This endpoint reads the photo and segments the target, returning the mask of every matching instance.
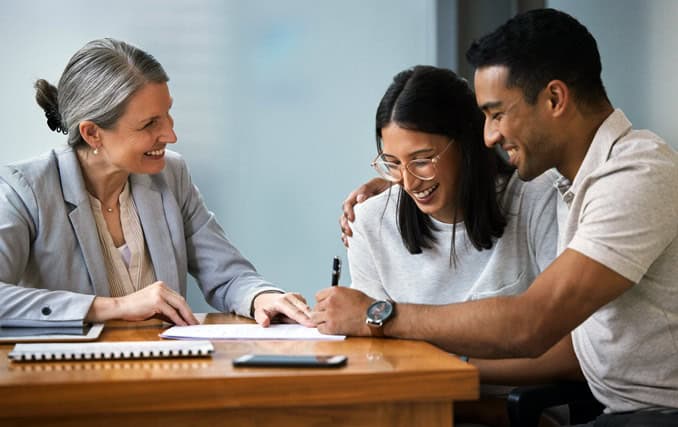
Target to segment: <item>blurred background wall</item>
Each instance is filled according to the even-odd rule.
[[[623,108],[636,127],[649,127],[678,147],[678,122],[672,116],[678,84],[672,75],[678,70],[678,36],[670,17],[678,15],[678,2],[663,0],[644,2],[629,0],[446,0],[329,0],[320,2],[309,0],[119,0],[114,3],[88,0],[9,0],[0,5],[0,126],[0,163],[31,157],[65,143],[64,137],[50,132],[34,98],[33,82],[43,77],[55,84],[70,56],[89,40],[104,37],[120,38],[152,53],[169,73],[178,142],[173,148],[187,159],[195,182],[235,245],[253,262],[264,276],[289,290],[298,290],[312,302],[315,292],[329,284],[332,256],[345,256],[337,225],[341,202],[350,190],[373,175],[368,163],[374,158],[373,115],[379,100],[394,74],[414,64],[432,64],[453,68],[469,79],[473,76],[463,57],[467,44],[521,10],[545,5],[562,9],[580,19],[597,38],[603,61],[603,78],[614,105]],[[189,291],[189,301],[195,311],[211,311],[194,284]],[[350,283],[346,268],[341,283]]]

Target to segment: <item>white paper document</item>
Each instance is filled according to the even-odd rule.
[[[315,328],[309,328],[296,324],[275,324],[268,327],[264,328],[257,324],[211,324],[207,325],[175,326],[168,329],[161,333],[159,337],[174,339],[229,340],[327,340],[331,341],[346,339],[345,335],[326,335],[322,334]]]

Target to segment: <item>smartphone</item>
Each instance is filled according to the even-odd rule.
[[[233,365],[240,367],[256,366],[263,367],[316,367],[321,368],[340,367],[346,365],[348,358],[344,355],[298,355],[266,354],[247,354],[233,360]]]

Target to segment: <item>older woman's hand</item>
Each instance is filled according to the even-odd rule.
[[[305,299],[301,294],[293,293],[265,292],[256,296],[253,303],[255,320],[263,327],[268,327],[274,318],[281,320],[282,322],[291,323],[295,322],[308,327],[316,326],[310,319],[310,310]]]
[[[181,326],[197,324],[199,323],[193,314],[184,297],[170,288],[163,281],[158,281],[134,293],[121,297],[112,298],[102,297],[96,297],[86,318],[89,321],[103,321],[113,319],[118,319],[130,321],[138,321],[153,318],[158,318]]]

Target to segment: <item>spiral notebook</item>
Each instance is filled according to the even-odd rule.
[[[13,350],[7,355],[11,360],[19,362],[37,361],[100,360],[127,359],[143,359],[189,357],[209,357],[214,352],[214,348],[210,341],[130,341],[128,342],[62,343],[44,343],[16,344]]]

